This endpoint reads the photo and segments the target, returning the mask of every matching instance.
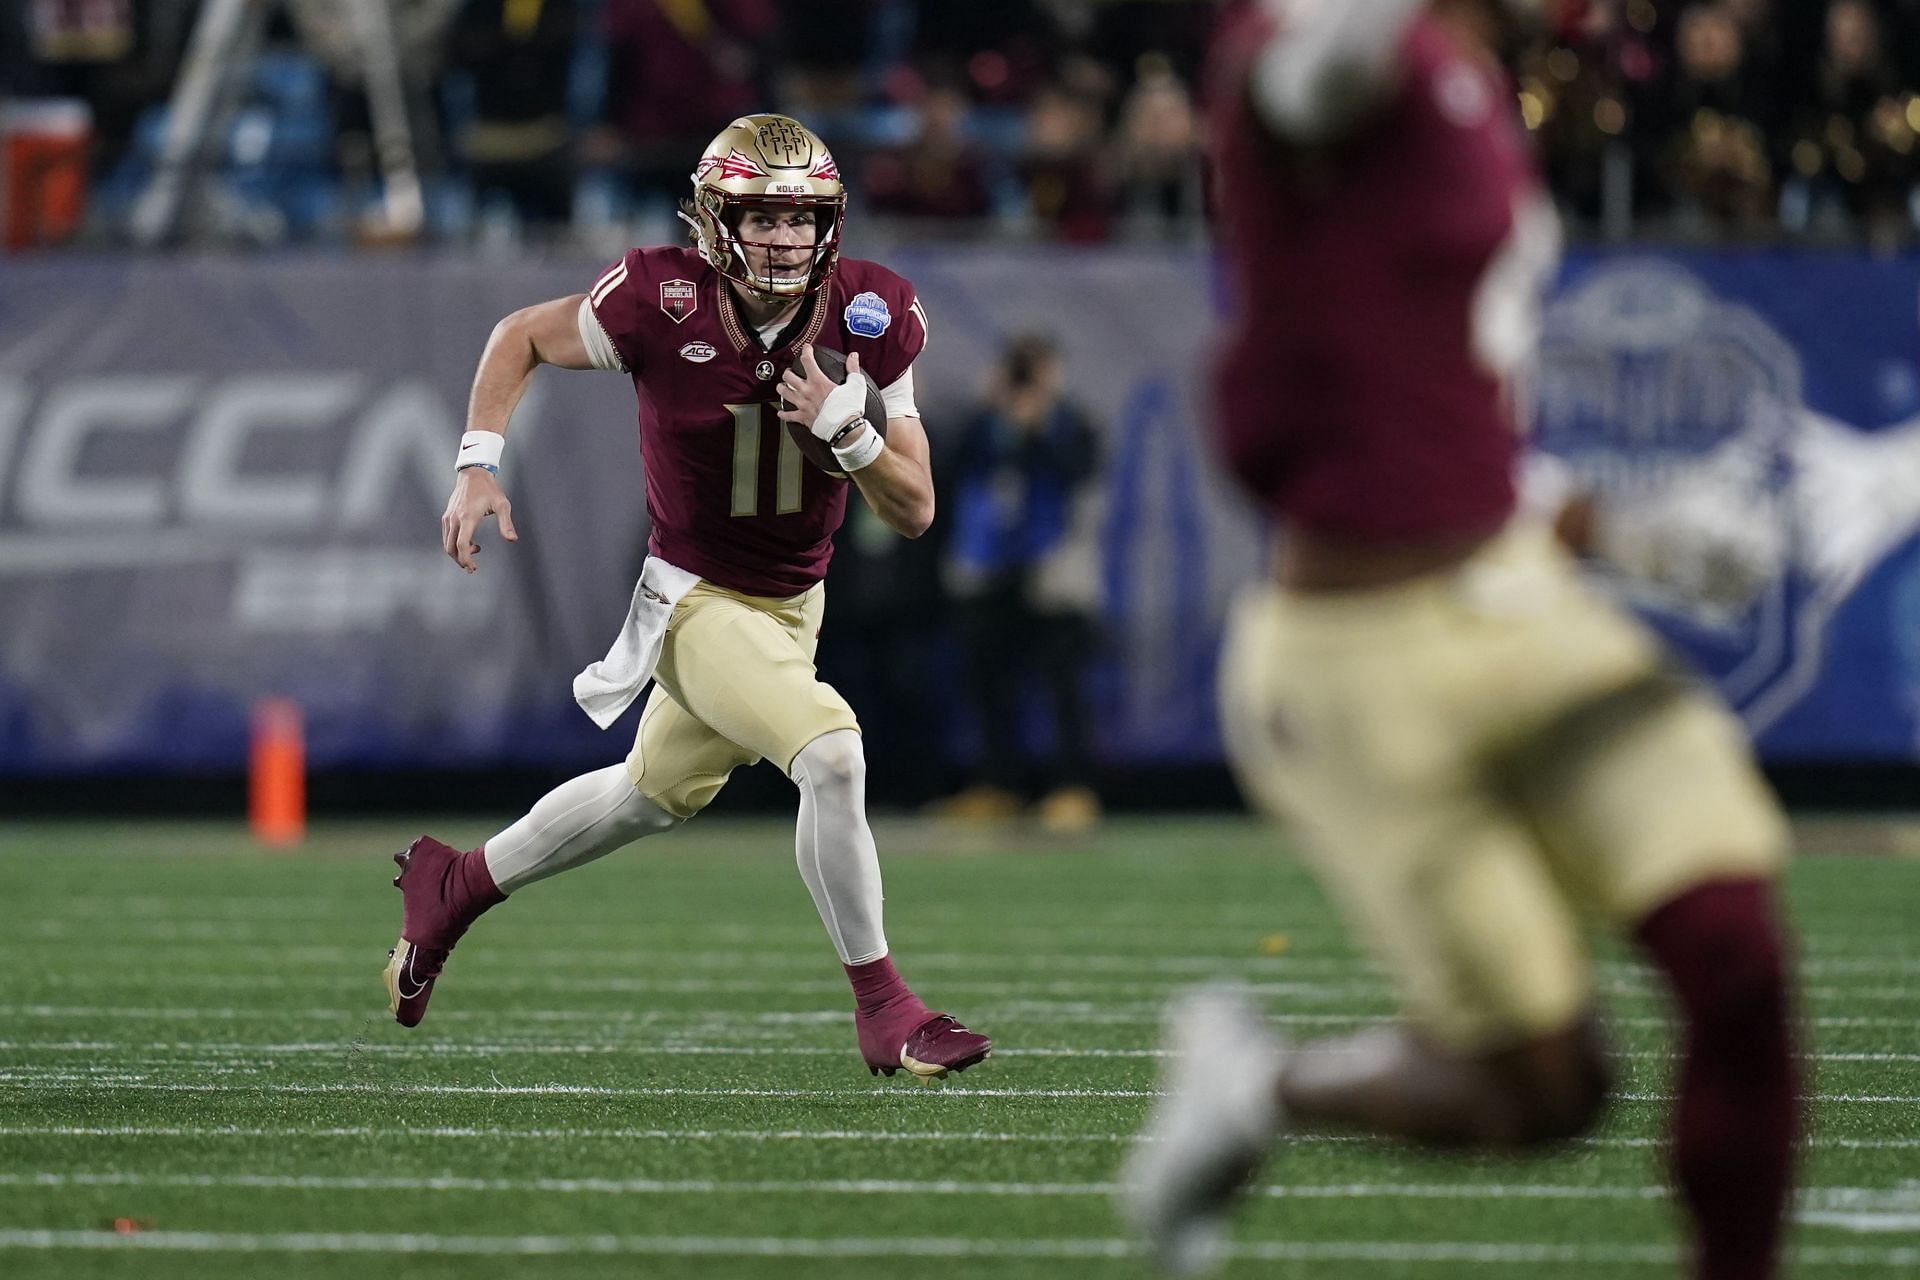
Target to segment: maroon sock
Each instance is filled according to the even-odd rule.
[[[446,886],[448,900],[462,904],[462,914],[471,920],[492,906],[504,901],[506,896],[497,886],[488,868],[482,847],[463,854],[449,863]]]
[[[1798,1081],[1788,1007],[1787,958],[1768,883],[1759,879],[1704,884],[1665,904],[1640,923],[1637,938],[1670,984],[1684,1023],[1684,1056],[1671,1123],[1672,1171],[1695,1228],[1697,1280],[1767,1280],[1777,1274],[1782,1223],[1790,1189],[1798,1112]]]
[[[855,995],[857,1011],[861,1014],[872,1014],[903,997],[913,998],[912,993],[895,969],[890,956],[883,956],[878,959],[858,965],[843,965]]]

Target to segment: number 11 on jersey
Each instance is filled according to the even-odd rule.
[[[733,478],[731,493],[731,516],[758,516],[760,461],[764,425],[779,441],[776,480],[776,514],[791,514],[801,511],[804,455],[773,411],[774,405],[763,403],[726,405],[734,421]]]

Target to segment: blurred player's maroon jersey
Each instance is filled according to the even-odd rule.
[[[1247,84],[1252,59],[1272,32],[1269,17],[1252,5],[1225,18],[1214,48],[1215,184],[1232,324],[1217,370],[1216,429],[1233,472],[1286,524],[1330,536],[1374,541],[1477,534],[1498,528],[1512,512],[1516,430],[1502,378],[1530,349],[1539,279],[1557,255],[1557,237],[1500,72],[1464,51],[1428,16],[1417,17],[1402,39],[1397,88],[1352,134],[1320,150],[1279,141],[1255,114]]]
[[[754,596],[787,597],[805,591],[825,575],[832,552],[831,536],[844,518],[849,483],[806,463],[777,414],[777,381],[808,342],[859,355],[861,369],[881,387],[898,379],[925,345],[924,319],[908,281],[876,263],[842,258],[828,287],[802,303],[796,318],[767,351],[741,317],[723,279],[690,248],[632,249],[594,285],[589,297],[596,317],[635,382],[651,534],[649,552],[723,587]]]

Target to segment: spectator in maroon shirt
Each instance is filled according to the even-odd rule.
[[[606,0],[605,25],[608,44],[608,91],[605,117],[611,131],[600,133],[593,148],[598,155],[615,159],[629,174],[637,190],[679,191],[687,179],[687,155],[697,155],[718,126],[758,109],[768,98],[761,44],[773,34],[778,15],[769,0]]]
[[[991,211],[991,199],[985,158],[964,132],[969,100],[956,88],[935,85],[925,91],[917,107],[918,127],[915,136],[902,146],[883,149],[870,156],[864,177],[870,208],[876,212],[909,217],[960,219],[982,217]]]
[[[1028,110],[1024,148],[1016,169],[1027,191],[1030,214],[1062,239],[1079,242],[1107,240],[1111,230],[1112,192],[1101,154],[1103,120],[1099,101],[1086,92],[1052,83],[1038,90]]]

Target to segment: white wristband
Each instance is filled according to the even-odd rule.
[[[885,442],[879,431],[869,424],[853,443],[840,447],[834,447],[833,452],[844,472],[851,474],[871,464],[885,450]]]
[[[504,451],[504,435],[499,432],[480,430],[464,432],[456,459],[456,471],[476,466],[483,467],[491,473],[497,473]]]

